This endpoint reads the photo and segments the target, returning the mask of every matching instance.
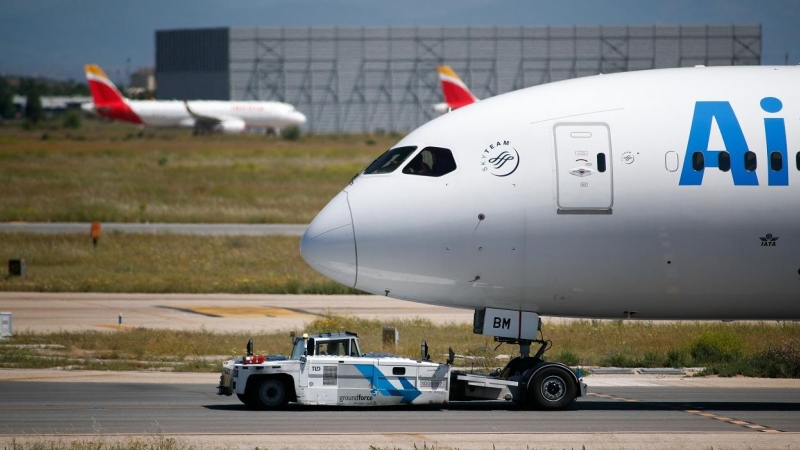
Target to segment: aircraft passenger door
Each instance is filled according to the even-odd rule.
[[[565,123],[554,125],[556,155],[556,169],[558,185],[558,201],[559,213],[587,211],[610,211],[613,204],[613,185],[610,134],[609,127],[602,123]]]

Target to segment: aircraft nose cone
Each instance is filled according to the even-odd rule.
[[[300,249],[303,259],[314,269],[320,273],[338,282],[351,287],[355,287],[357,271],[355,240],[351,214],[346,192],[341,192],[319,213],[306,230],[301,240]]]
[[[306,117],[303,113],[297,111],[295,112],[294,113],[294,119],[297,123],[299,125],[305,124],[307,122],[307,118]]]

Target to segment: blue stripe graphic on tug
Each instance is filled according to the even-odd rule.
[[[374,397],[378,394],[385,396],[402,397],[401,403],[411,403],[415,399],[421,395],[421,392],[417,389],[404,377],[398,377],[403,389],[396,389],[380,370],[371,365],[362,365],[358,364],[354,366],[368,379],[371,379],[374,388],[372,394]]]

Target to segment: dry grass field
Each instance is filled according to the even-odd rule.
[[[256,134],[192,136],[190,130],[174,129],[140,130],[122,124],[86,120],[80,130],[63,130],[55,122],[40,129],[26,130],[17,125],[0,126],[0,221],[204,222],[213,223],[307,223],[354,175],[398,140],[400,136],[304,136],[295,142]]]
[[[282,236],[204,236],[107,233],[101,237],[98,247],[94,249],[89,235],[45,235],[21,233],[0,233],[0,261],[11,259],[25,259],[28,273],[25,278],[0,275],[0,291],[78,292],[238,293],[331,294],[359,293],[318,274],[303,261],[299,252],[299,238]]]
[[[243,223],[308,223],[350,178],[400,138],[396,136],[305,136],[296,141],[256,135],[193,137],[189,130],[138,130],[124,125],[86,121],[83,129],[67,131],[52,123],[31,131],[15,125],[0,125],[0,221],[75,221]],[[0,276],[0,291],[248,293],[350,293],[354,292],[315,273],[300,259],[297,237],[224,237],[159,235],[105,234],[95,249],[87,235],[0,234],[0,261],[19,258],[27,260],[27,278]],[[708,366],[710,373],[800,377],[800,324],[660,323],[583,321],[547,327],[545,337],[555,342],[547,357],[573,365],[656,366]],[[111,332],[18,334],[0,347],[0,367],[48,367],[203,371],[218,370],[221,359],[241,352],[248,336],[206,332],[136,329]],[[457,364],[488,369],[505,364],[497,355],[515,353],[517,348],[497,345],[489,338],[473,334],[467,325],[436,326],[422,319],[391,323],[333,316],[319,319],[307,331],[358,331],[367,350],[387,350],[406,356],[418,356],[420,339],[428,339],[434,359],[444,361],[448,345],[465,357]],[[258,353],[287,353],[289,342],[286,333],[255,336]],[[398,349],[381,349],[380,334],[382,325],[396,325],[402,333]],[[51,344],[31,349],[27,344]]]
[[[710,372],[726,375],[742,374],[779,377],[800,376],[800,325],[793,323],[722,323],[684,322],[668,323],[633,321],[577,321],[564,324],[552,323],[547,325],[544,337],[554,343],[544,357],[576,366],[669,367],[706,366]],[[22,333],[10,338],[0,354],[0,367],[63,367],[75,369],[132,370],[218,371],[222,360],[243,354],[247,339],[254,338],[256,354],[289,354],[291,347],[288,330],[252,335],[244,333],[215,333],[208,331],[181,331],[138,328],[109,332],[92,331],[85,332]],[[416,358],[420,355],[420,340],[428,341],[432,361],[445,362],[449,346],[458,356],[456,366],[488,371],[502,366],[519,351],[517,346],[507,345],[498,346],[490,337],[473,334],[471,325],[459,324],[436,325],[424,319],[382,321],[340,316],[324,316],[311,323],[305,330],[291,330],[298,333],[309,332],[351,331],[359,334],[362,351],[391,353]],[[400,338],[397,348],[382,346],[382,326],[397,326]]]
[[[327,202],[360,170],[397,140],[398,136],[304,136],[296,141],[256,134],[192,136],[190,130],[172,129],[143,130],[116,123],[86,120],[80,130],[64,130],[55,121],[31,131],[15,124],[0,127],[0,221],[56,221],[246,223],[308,223]],[[0,291],[125,292],[344,293],[355,292],[316,274],[300,259],[297,237],[210,237],[104,234],[97,249],[92,248],[86,236],[43,236],[15,233],[0,235],[0,261],[19,258],[27,260],[28,278],[0,277]]]

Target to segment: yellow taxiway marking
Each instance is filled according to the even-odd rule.
[[[747,428],[766,433],[782,433],[783,431],[774,429],[764,426],[733,418],[695,410],[685,410],[687,413],[722,421],[731,424]]]
[[[621,397],[614,396],[606,394],[589,393],[586,395],[597,397],[626,402],[632,403],[639,402],[639,400]]]
[[[277,317],[281,318],[300,317],[308,317],[312,315],[281,308],[268,307],[231,306],[221,307],[189,307],[182,308],[187,311],[210,316],[222,317],[226,318],[231,317]]]
[[[695,409],[681,410],[692,415],[713,419],[725,422],[730,424],[752,429],[752,430],[767,433],[783,433],[783,431],[737,419]],[[597,393],[589,393],[586,395],[590,396],[612,400],[627,402],[638,402],[638,400]]]

